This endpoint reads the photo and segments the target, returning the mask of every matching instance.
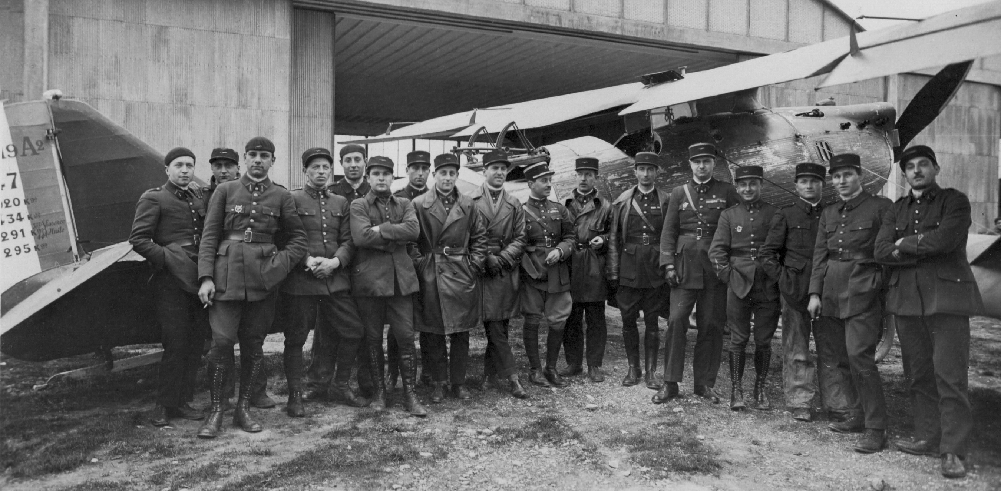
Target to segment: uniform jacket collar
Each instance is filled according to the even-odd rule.
[[[182,189],[176,185],[172,182],[168,180],[164,187],[166,190],[178,198],[182,200],[187,200],[187,193],[191,193],[194,197],[202,198],[197,186],[188,185],[187,189]]]
[[[742,204],[746,210],[757,210],[761,208],[763,203],[760,198],[752,202],[743,202]]]
[[[365,198],[369,205],[373,204],[377,201],[378,197],[373,190],[370,189],[365,196]],[[388,196],[388,202],[393,204],[397,203],[396,195],[395,197],[391,192]]]
[[[327,188],[317,189],[307,184],[303,186],[303,189],[308,196],[314,199],[324,198],[328,197],[328,192]]]
[[[817,202],[815,205],[810,203],[803,199],[799,199],[796,203],[796,206],[805,213],[809,214],[818,213],[823,210],[824,206],[822,200]]]
[[[871,196],[869,193],[862,189],[862,192],[857,196],[847,201],[848,202],[843,201],[839,207],[839,211],[849,211],[857,207]]]
[[[264,179],[259,182],[257,182],[250,178],[248,174],[244,174],[240,179],[241,184],[249,190],[253,189],[253,185],[257,184],[261,185],[265,190],[271,186],[272,182],[269,177],[265,177]]]
[[[423,207],[430,210],[430,214],[443,224],[443,229],[447,227],[464,216],[465,212],[460,205],[462,196],[455,187],[449,195],[455,197],[455,201],[449,213],[446,215],[445,205],[442,201],[442,194],[436,189],[424,194],[425,195]]]
[[[909,200],[909,202],[913,202],[917,199],[926,199],[929,201],[934,201],[936,197],[939,193],[941,191],[941,187],[936,183],[932,184],[932,185],[925,189],[920,198],[916,198],[912,190],[908,193],[907,197]]]
[[[625,202],[632,200],[635,193],[639,193],[638,186],[633,186],[632,188],[628,189],[621,194],[612,204],[617,204]],[[669,194],[657,187],[655,187],[655,191],[657,194],[659,199],[662,203],[666,203],[669,198]]]
[[[706,182],[701,184],[696,181],[693,176],[688,183],[694,192],[699,193],[705,193],[717,182],[712,175]]]

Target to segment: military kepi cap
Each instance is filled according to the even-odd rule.
[[[456,155],[449,153],[444,153],[446,154],[441,154],[435,157],[434,162],[434,170],[436,171],[441,168],[446,167],[454,167],[458,170],[460,166],[458,157]]]
[[[503,163],[510,167],[510,162],[509,157],[506,151],[497,149],[499,150],[493,150],[489,152],[484,155],[483,160],[484,166],[488,166],[494,163]]]
[[[826,173],[823,166],[815,163],[801,163],[796,165],[795,172],[795,178],[806,177],[815,177],[823,181]]]
[[[343,146],[339,152],[339,156],[341,160],[347,155],[351,153],[362,153],[363,158],[367,158],[367,153],[365,147],[357,144],[349,144],[344,146]]]
[[[329,163],[333,164],[333,157],[328,149],[320,147],[314,147],[303,152],[302,157],[302,164],[304,168],[308,166],[313,159],[318,158],[326,159]]]
[[[657,153],[649,152],[640,152],[635,155],[634,162],[634,167],[641,165],[650,165],[659,167],[660,159]]]
[[[918,157],[925,157],[932,161],[937,167],[938,163],[935,153],[930,147],[923,145],[916,145],[908,148],[902,153],[899,162],[900,170],[904,170],[906,162],[911,159]]]
[[[209,161],[211,164],[217,160],[230,160],[235,163],[239,164],[239,157],[236,151],[229,148],[220,147],[212,150]]]
[[[194,153],[190,149],[183,147],[176,147],[167,152],[164,159],[164,165],[167,166],[177,158],[185,156],[190,157],[194,160],[196,159]]]
[[[387,169],[391,171],[395,171],[395,166],[394,162],[390,158],[382,156],[374,156],[368,160],[368,164],[366,170],[368,172],[374,167],[381,167]]]
[[[734,173],[734,181],[738,181],[744,179],[748,179],[752,178],[763,179],[763,170],[762,166],[750,165],[737,167]]]
[[[689,160],[704,156],[717,157],[717,150],[714,144],[708,143],[698,143],[689,146]]]
[[[845,154],[839,154],[831,157],[829,163],[829,172],[832,174],[838,169],[846,167],[852,167],[859,171],[861,170],[861,162],[860,157],[856,154],[847,153]]]
[[[549,169],[548,162],[543,161],[532,164],[526,167],[523,172],[526,179],[530,181],[542,177],[555,174],[555,172]]]
[[[421,150],[415,150],[407,154],[407,167],[412,165],[421,163],[426,164],[430,166],[431,160],[429,152]]]
[[[259,136],[253,138],[247,143],[245,147],[245,151],[266,151],[274,154],[275,150],[275,147],[272,141],[264,137]]]
[[[576,159],[575,164],[576,171],[591,170],[597,173],[599,170],[599,162],[597,158],[589,157],[582,157]]]

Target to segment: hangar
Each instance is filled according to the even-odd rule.
[[[274,179],[293,187],[301,184],[297,156],[308,146],[335,146],[336,135],[377,135],[393,124],[411,122],[478,107],[488,107],[636,81],[641,74],[684,66],[699,71],[846,35],[855,21],[828,0],[85,0],[0,0],[0,62],[0,98],[12,102],[35,99],[50,87],[87,102],[162,152],[181,143],[203,156],[216,146],[239,148],[251,135],[270,135],[279,149]],[[998,144],[1001,133],[1001,59],[980,59],[952,104],[915,142],[934,145],[944,160],[943,183],[964,190],[973,201],[975,226],[987,226],[998,213]],[[808,105],[831,96],[840,104],[887,101],[904,108],[926,79],[928,74],[901,74],[815,93],[807,81],[766,88],[760,101],[768,106]]]

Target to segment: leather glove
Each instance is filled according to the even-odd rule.
[[[497,255],[487,254],[485,262],[485,269],[487,277],[495,277],[500,275],[502,271],[501,263]]]

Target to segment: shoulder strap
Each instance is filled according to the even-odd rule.
[[[695,205],[689,188],[688,183],[686,183],[683,187],[685,193],[689,204],[692,207],[692,211],[696,214],[701,224],[706,225],[707,223],[702,216],[698,209]]]
[[[652,230],[657,230],[650,222],[639,206],[635,199],[635,194],[631,201],[634,210],[638,213],[640,217],[647,226]]]
[[[539,224],[547,233],[553,233],[539,215],[534,212],[526,202],[523,206],[524,211],[533,218],[535,222]]]

